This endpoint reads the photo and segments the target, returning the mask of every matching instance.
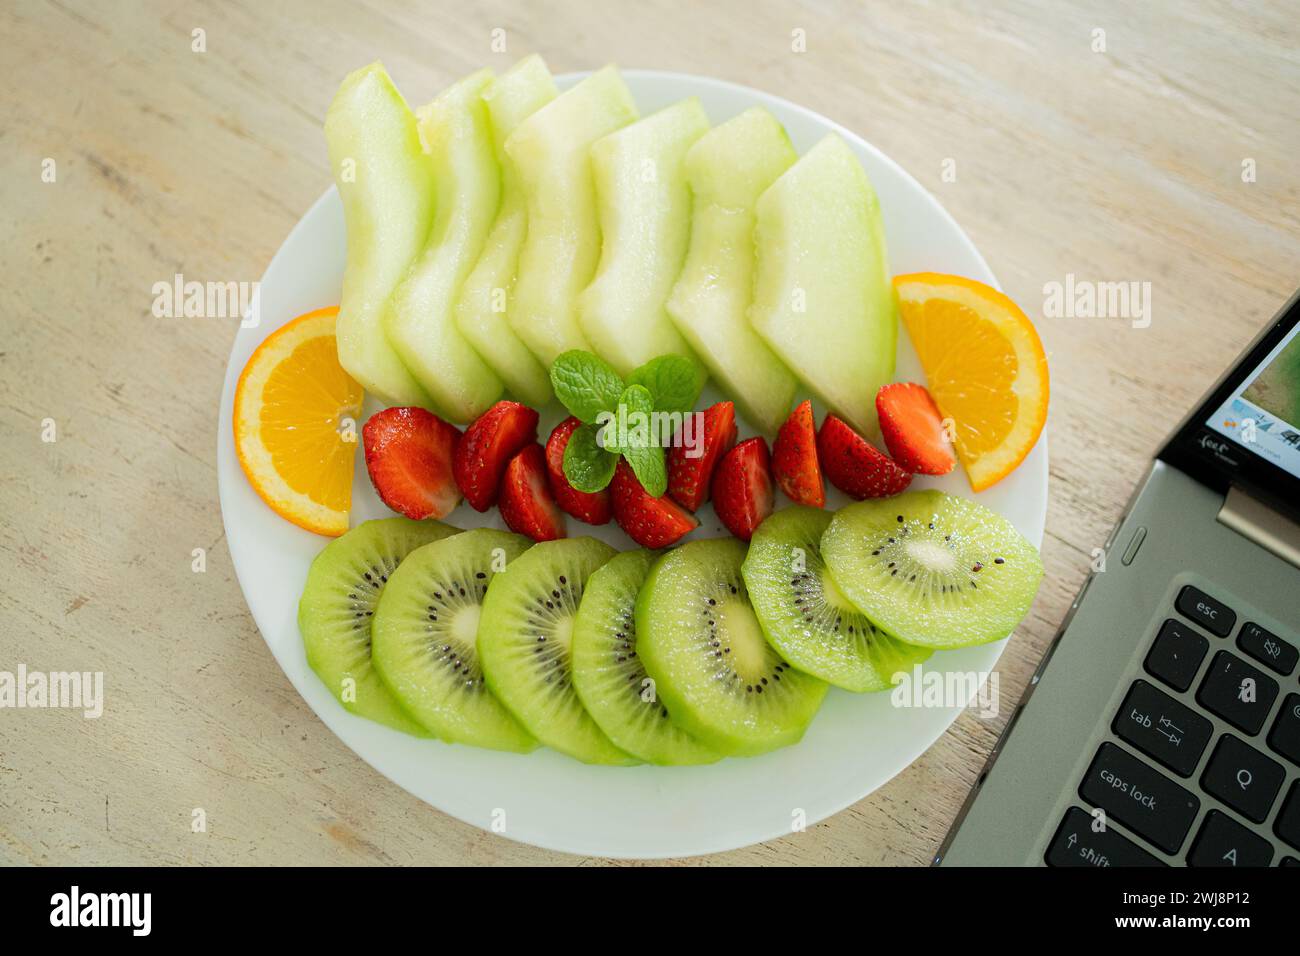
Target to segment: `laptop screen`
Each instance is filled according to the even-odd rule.
[[[1300,293],[1295,294],[1175,432],[1157,457],[1206,485],[1222,492],[1235,485],[1300,522]]]
[[[1233,440],[1239,445],[1300,478],[1300,334],[1299,324],[1292,328],[1257,367],[1249,371],[1242,382],[1205,423],[1211,429]]]

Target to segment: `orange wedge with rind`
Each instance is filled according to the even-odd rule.
[[[1049,400],[1049,374],[1045,352],[1033,323],[1009,296],[967,277],[934,273],[915,273],[894,277],[902,320],[925,372],[928,388],[950,429],[956,451],[974,491],[987,489],[1013,471],[1032,450],[1046,422]]]
[[[271,334],[255,351],[241,373],[235,394],[233,419],[236,451],[242,468],[256,492],[276,513],[306,530],[336,537],[348,531],[353,469],[363,397],[363,388],[344,371],[338,361],[335,328],[337,306],[303,314]]]

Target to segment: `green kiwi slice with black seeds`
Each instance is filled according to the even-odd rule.
[[[585,762],[596,764],[633,764],[638,759],[615,746],[586,711],[573,686],[570,645],[575,617],[589,576],[616,553],[609,545],[586,536],[537,543],[493,577],[484,599],[477,640],[480,662],[489,687],[516,719],[542,743]]]
[[[664,765],[704,764],[718,760],[721,755],[691,737],[672,720],[636,652],[635,602],[657,553],[642,549],[620,553],[593,573],[587,582],[572,631],[573,685],[588,712],[617,746],[647,762]]]
[[[849,505],[836,514],[821,540],[821,553],[839,590],[880,629],[907,643],[936,648],[956,648],[992,642],[1007,637],[1028,613],[1044,570],[1037,549],[1024,538],[1009,521],[975,501],[930,489]]]
[[[456,534],[460,529],[432,520],[414,520],[396,517],[363,522],[328,544],[313,560],[299,605],[298,620],[309,664],[333,695],[350,711],[412,735],[428,736],[428,732],[398,705],[372,666],[371,627],[375,607],[391,575],[407,555],[420,546]]]
[[[529,538],[503,531],[484,528],[464,532],[415,549],[403,560],[384,588],[372,624],[374,666],[394,697],[417,722],[444,741],[525,753],[537,747],[535,739],[518,723],[487,688],[478,659],[476,642],[482,602],[492,578],[531,546]]]
[[[829,685],[794,669],[767,642],[752,607],[741,569],[746,544],[733,538],[691,541],[656,560],[636,602],[637,653],[674,721],[699,741],[723,754],[756,755],[798,741],[817,712]]]
[[[756,614],[766,637],[779,654],[796,668],[854,693],[889,689],[894,673],[906,672],[932,655],[931,649],[909,646],[879,631],[842,593],[826,568],[819,549],[820,538],[833,519],[830,513],[816,508],[792,506],[772,514],[755,531],[742,570]]]

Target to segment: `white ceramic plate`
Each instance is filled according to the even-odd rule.
[[[704,768],[591,767],[544,748],[525,757],[411,738],[345,712],[308,667],[296,622],[296,607],[309,564],[327,540],[297,528],[273,514],[249,487],[234,453],[231,418],[236,377],[258,343],[271,331],[301,313],[338,302],[345,259],[345,230],[339,198],[332,187],[305,215],[278,251],[260,284],[261,325],[239,331],[229,361],[220,411],[218,457],[220,501],[232,560],[252,615],[277,662],[320,719],[355,752],[387,777],[433,806],[462,820],[523,842],[576,854],[641,858],[693,855],[725,850],[789,834],[800,817],[810,825],[860,800],[904,769],[945,731],[962,708],[895,708],[886,694],[856,695],[833,689],[801,743],[758,758],[728,759]],[[828,132],[838,133],[853,147],[877,190],[883,210],[892,272],[932,271],[961,274],[995,285],[997,281],[971,242],[935,199],[895,163],[857,135],[797,105],[755,90],[707,78],[647,71],[626,71],[624,75],[644,115],[684,97],[697,95],[715,125],[754,105],[766,106],[785,126],[801,154]],[[1047,451],[1044,439],[1016,472],[979,499],[1008,518],[1035,544],[1041,543],[1047,499]],[[934,655],[925,667],[931,670],[989,672],[1005,642]],[[373,493],[358,452],[352,523],[389,514]],[[482,516],[463,505],[446,520],[461,527],[503,526],[495,511]],[[904,333],[899,344],[898,378],[920,380],[919,366]],[[592,533],[626,549],[632,544],[613,524],[596,530],[571,521],[571,533]],[[970,495],[961,469],[941,480],[914,482]],[[713,536],[722,532],[710,511],[696,535]],[[554,410],[542,419],[543,439],[560,415]],[[581,76],[559,77],[562,88]]]

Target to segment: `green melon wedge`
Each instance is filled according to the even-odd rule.
[[[764,191],[757,204],[755,295],[749,313],[752,326],[804,384],[847,421],[870,438],[878,435],[875,399],[878,389],[893,378],[898,326],[896,304],[886,260],[884,231],[876,194],[852,149],[833,133],[823,139]]]
[[[541,363],[549,366],[560,353],[573,349],[591,349],[577,322],[576,298],[590,282],[599,260],[601,241],[589,147],[600,138],[638,118],[632,95],[613,64],[592,74],[525,119],[506,140],[505,149],[519,176],[527,204],[528,225],[508,319],[512,327]]]
[[[385,330],[402,360],[434,402],[435,409],[446,419],[466,424],[479,416],[501,396],[503,384],[460,332],[452,316],[453,300],[478,257],[499,204],[500,172],[493,148],[486,107],[480,95],[493,78],[491,70],[481,70],[450,87],[419,112],[419,136],[434,165],[437,191],[436,216],[424,250],[394,294],[384,315]]]
[[[762,431],[773,434],[787,418],[797,390],[797,379],[753,329],[747,315],[753,292],[755,208],[759,197],[798,157],[780,123],[767,110],[756,106],[704,134],[688,151],[684,164],[693,199],[689,247],[684,266],[666,305],[673,322],[722,389],[734,400],[742,415]]]
[[[500,207],[477,262],[461,289],[454,315],[460,331],[506,385],[509,392],[521,402],[540,407],[551,401],[552,393],[548,372],[511,328],[508,317],[528,222],[525,198],[514,165],[505,152],[504,141],[520,123],[559,94],[543,59],[535,54],[525,58],[492,82],[482,94],[489,114],[495,148],[502,175]]]
[[[709,128],[708,118],[698,100],[692,97],[674,104],[596,141],[591,150],[602,240],[601,259],[593,281],[578,299],[578,323],[597,353],[624,376],[657,356],[672,353],[694,358],[689,347],[668,316],[664,305],[683,264],[691,229],[691,197],[683,163],[688,150]]]
[[[423,247],[433,222],[435,201],[434,166],[420,145],[416,119],[380,62],[375,62],[346,76],[328,110],[324,127],[331,165],[344,210],[347,233],[347,259],[336,331],[340,364],[365,390],[387,404],[430,406],[430,398],[400,360],[384,330],[382,316],[392,294]]]

